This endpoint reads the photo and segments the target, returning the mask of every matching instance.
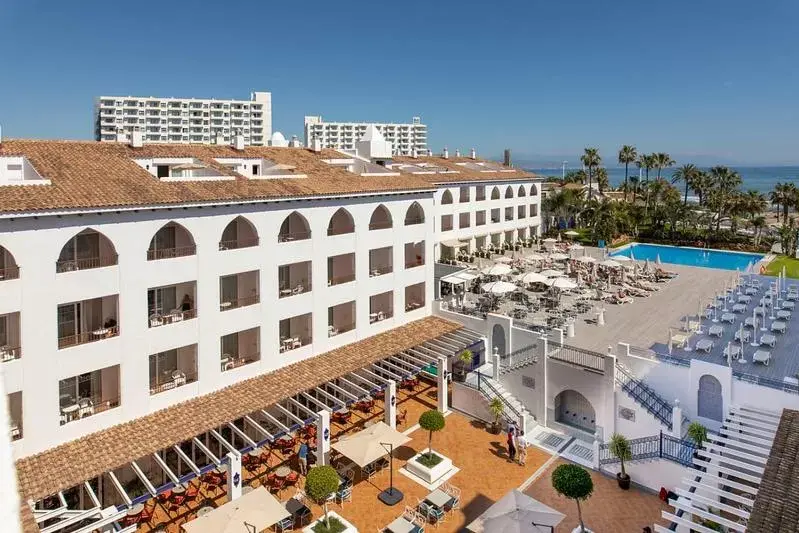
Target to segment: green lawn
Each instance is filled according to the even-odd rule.
[[[766,274],[775,276],[782,271],[783,266],[785,266],[787,277],[799,279],[799,259],[792,258],[787,256],[779,256],[767,266]]]

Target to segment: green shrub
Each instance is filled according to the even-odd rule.
[[[558,466],[553,472],[551,477],[552,485],[557,493],[575,501],[577,505],[579,522],[581,531],[585,531],[585,527],[583,521],[581,513],[580,501],[587,500],[592,494],[594,488],[592,478],[586,469],[575,464],[566,463]]]
[[[327,529],[320,531],[326,531],[333,533],[331,526],[332,521],[328,519],[327,498],[338,490],[339,482],[339,475],[333,467],[328,465],[316,466],[310,469],[307,474],[304,490],[309,497],[322,505],[324,509],[324,527]]]
[[[421,415],[419,419],[419,424],[422,429],[428,431],[429,435],[428,446],[429,452],[432,456],[432,438],[433,432],[437,432],[441,430],[445,427],[445,420],[442,413],[436,410],[428,410]]]

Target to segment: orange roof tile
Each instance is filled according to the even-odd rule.
[[[473,159],[466,157],[453,157],[445,158],[438,156],[431,156],[414,158],[406,156],[394,156],[391,162],[411,164],[428,163],[451,170],[457,171],[457,173],[412,174],[431,184],[437,184],[478,181],[512,181],[538,179],[538,175],[513,167],[503,167],[503,172],[492,172],[471,170],[457,163],[470,163],[489,162],[502,167],[502,164],[482,159]],[[506,171],[511,169],[513,172]]]

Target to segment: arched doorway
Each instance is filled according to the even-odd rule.
[[[711,375],[704,375],[700,377],[698,389],[697,412],[698,416],[720,422],[722,421],[723,413],[723,407],[722,388],[718,379]]]
[[[504,356],[507,352],[506,346],[507,346],[506,342],[505,331],[502,325],[498,324],[495,324],[492,329],[491,342],[491,352],[493,353],[495,347],[497,352],[500,356]]]
[[[580,393],[574,390],[564,390],[555,397],[555,420],[560,423],[568,425],[593,434],[596,430],[596,421],[594,408],[588,400]]]

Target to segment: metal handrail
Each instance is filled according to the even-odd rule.
[[[117,253],[112,255],[100,256],[88,258],[64,260],[58,261],[56,263],[56,272],[60,273],[83,270],[98,268],[109,266],[113,266],[118,264],[118,257]]]
[[[604,373],[605,369],[605,356],[600,353],[568,345],[555,342],[550,342],[550,347],[555,348],[548,350],[547,356],[552,359],[576,365],[587,369]]]
[[[149,261],[173,258],[191,256],[196,255],[196,245],[188,245],[190,246],[156,249],[149,249],[147,252],[147,260]]]
[[[616,366],[617,371],[616,378],[617,383],[639,403],[671,430],[672,428],[672,406],[651,389],[629,372],[622,365],[618,364]]]
[[[667,459],[685,466],[691,466],[693,463],[692,458],[697,446],[693,442],[661,432],[657,435],[637,438],[629,440],[631,455],[629,462],[657,458]],[[600,465],[616,463],[620,460],[610,452],[610,443],[604,443],[599,445],[599,461]]]
[[[494,395],[491,397],[496,397],[500,399],[505,406],[516,415],[518,421],[521,417],[521,415],[516,408],[507,401],[487,379],[483,379],[481,374],[478,369],[477,373],[478,377],[478,390],[482,390],[479,387],[484,386]]]

